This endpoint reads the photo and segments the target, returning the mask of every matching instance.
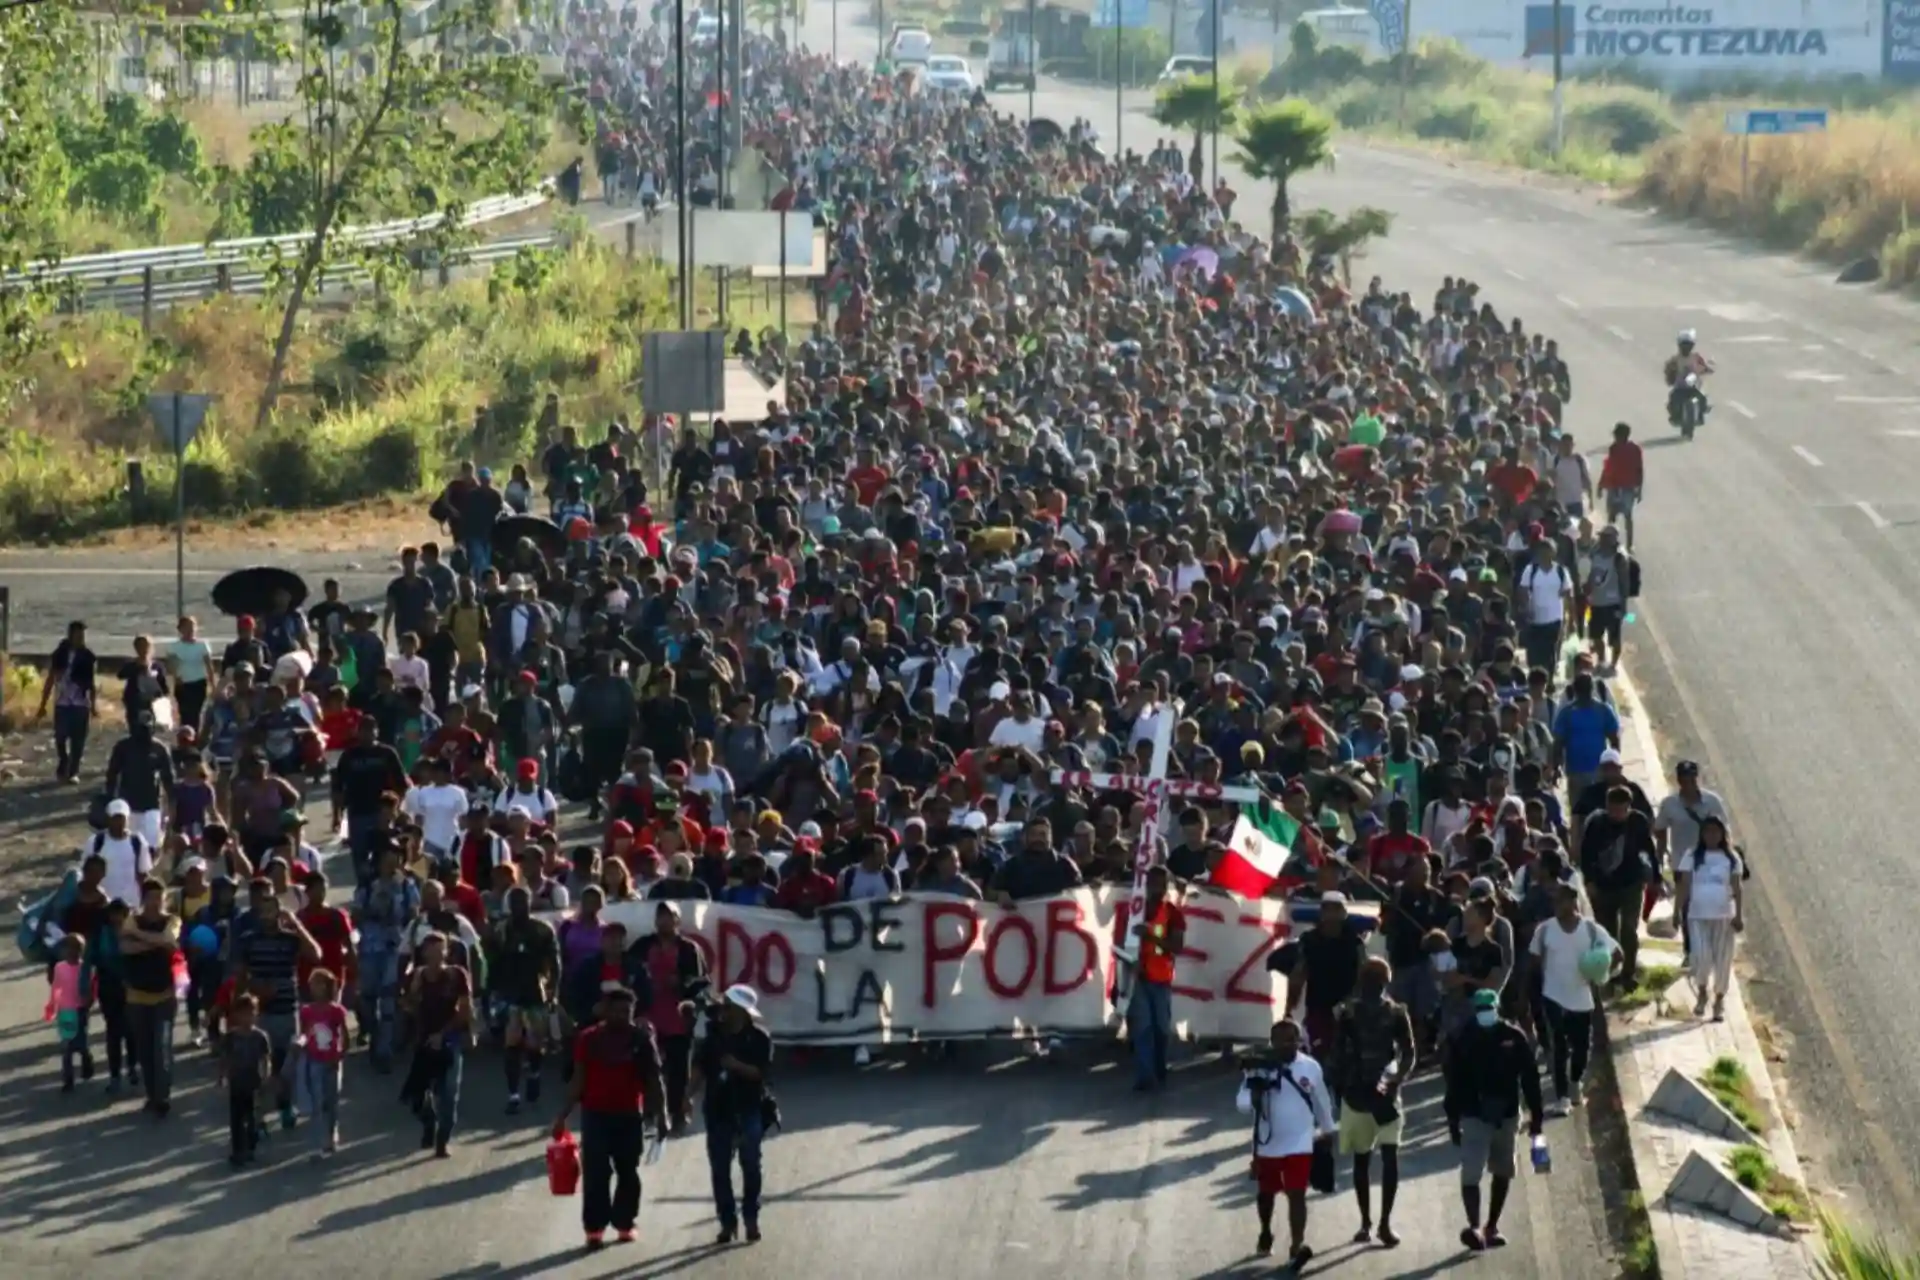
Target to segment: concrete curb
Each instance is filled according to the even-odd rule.
[[[1631,1153],[1649,1215],[1653,1245],[1665,1280],[1691,1276],[1714,1280],[1756,1268],[1771,1276],[1817,1276],[1817,1233],[1780,1220],[1732,1177],[1723,1162],[1732,1143],[1762,1146],[1781,1175],[1804,1186],[1804,1175],[1763,1053],[1735,977],[1727,994],[1724,1023],[1709,1023],[1646,1008],[1628,1015],[1609,1015],[1608,1041],[1628,1125]],[[1622,725],[1622,746],[1628,770],[1656,801],[1671,789],[1639,691],[1624,673],[1610,679]],[[1764,1134],[1751,1134],[1698,1084],[1696,1077],[1717,1057],[1732,1057],[1743,1064],[1767,1121]],[[1681,941],[1642,934],[1642,963],[1680,964]],[[1684,974],[1674,987],[1692,989]],[[1687,1014],[1689,1001],[1672,1002]],[[1663,902],[1655,918],[1672,910]]]

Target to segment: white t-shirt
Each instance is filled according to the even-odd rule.
[[[1572,583],[1565,567],[1557,564],[1545,567],[1530,563],[1521,570],[1517,585],[1528,594],[1529,612],[1526,621],[1531,625],[1547,625],[1561,622],[1564,617],[1563,593],[1571,593]]]
[[[106,873],[100,885],[108,900],[119,898],[137,910],[141,897],[140,882],[153,868],[152,845],[131,830],[126,836],[117,838],[102,832],[87,848],[88,854],[97,853],[106,860]]]
[[[1618,950],[1618,942],[1595,921],[1582,917],[1569,932],[1556,918],[1547,920],[1537,927],[1530,944],[1530,954],[1540,960],[1544,997],[1570,1012],[1588,1012],[1596,1008],[1591,986],[1580,972],[1579,961],[1586,952],[1602,947]]]
[[[1684,853],[1675,864],[1676,875],[1692,875],[1687,911],[1688,920],[1731,920],[1734,915],[1734,887],[1739,868],[1736,856],[1730,851],[1696,849]]]
[[[1030,715],[1024,725],[1013,716],[1009,715],[998,722],[990,735],[990,745],[996,747],[1020,747],[1037,754],[1044,742],[1045,724],[1038,716]]]
[[[469,808],[469,799],[464,789],[456,785],[429,784],[409,790],[403,803],[403,811],[418,821],[422,829],[422,840],[425,845],[443,853],[455,848],[460,837],[460,821]]]

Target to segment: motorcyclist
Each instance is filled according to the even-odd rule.
[[[1686,399],[1689,395],[1699,395],[1702,419],[1710,409],[1702,383],[1703,377],[1713,371],[1713,365],[1697,349],[1697,335],[1693,329],[1680,331],[1677,340],[1677,351],[1665,364],[1664,376],[1669,389],[1667,406],[1670,425],[1678,426]]]

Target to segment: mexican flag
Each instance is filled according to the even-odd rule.
[[[1295,839],[1301,826],[1280,808],[1262,802],[1241,812],[1232,831],[1226,852],[1212,872],[1210,879],[1214,885],[1244,898],[1260,898],[1288,872]]]

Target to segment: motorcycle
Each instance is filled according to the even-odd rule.
[[[1679,429],[1683,440],[1690,441],[1709,413],[1709,405],[1697,375],[1689,373],[1670,390],[1668,405],[1669,423]]]

